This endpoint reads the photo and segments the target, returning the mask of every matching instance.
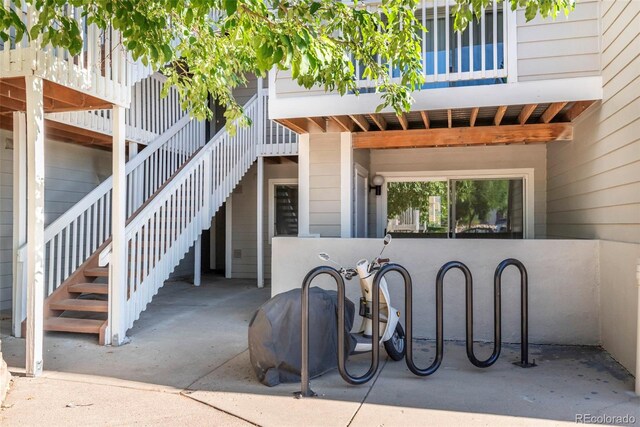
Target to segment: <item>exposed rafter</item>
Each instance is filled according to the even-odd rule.
[[[335,122],[336,122],[341,129],[346,132],[352,132],[354,129],[354,123],[349,116],[331,116],[330,118]]]
[[[537,106],[537,104],[530,104],[523,106],[523,107],[518,117],[518,121],[520,125],[524,125],[527,121]]]
[[[581,114],[595,102],[593,101],[577,101],[571,106],[569,110],[566,114],[566,118],[568,121],[572,121],[576,118]]]
[[[381,131],[385,131],[387,127],[387,123],[382,114],[381,114],[374,113],[369,115],[371,119]]]
[[[470,115],[470,127],[474,127],[478,115],[479,109],[479,107],[474,107],[476,108],[472,108]]]
[[[310,123],[322,132],[325,133],[327,129],[327,124],[325,119],[321,117],[309,117],[309,119]]]
[[[284,126],[287,127],[297,133],[301,134],[309,132],[309,121],[305,119],[299,118],[295,118],[291,119],[284,119],[276,120]]]
[[[499,126],[506,112],[507,108],[507,106],[499,106],[497,110],[494,119],[494,124],[495,126]]]
[[[403,113],[401,113],[397,116],[404,131],[405,129],[405,132],[408,128],[408,121],[406,115]]]
[[[350,115],[349,117],[355,122],[362,131],[368,131],[370,127],[369,123],[364,115]]]
[[[567,104],[567,102],[558,102],[556,103],[552,103],[545,111],[540,118],[540,121],[544,123],[549,123]]]
[[[427,111],[422,111],[420,113],[426,130],[430,128],[430,120]]]

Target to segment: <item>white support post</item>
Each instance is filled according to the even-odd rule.
[[[112,232],[112,250],[109,265],[109,309],[108,318],[109,332],[107,341],[110,337],[110,344],[116,346],[126,343],[127,275],[127,258],[125,228],[126,224],[126,183],[125,160],[125,136],[124,107],[114,106],[113,111],[113,137],[112,158],[113,184],[111,210]]]
[[[210,251],[209,262],[210,270],[216,270],[217,266],[216,239],[217,241],[216,230],[216,216],[211,217],[210,236]]]
[[[229,279],[232,278],[232,266],[233,252],[232,237],[232,195],[229,195],[226,201],[225,206],[225,278]]]
[[[13,271],[13,300],[12,330],[15,337],[22,337],[22,322],[26,316],[26,279],[24,267],[28,264],[26,259],[20,259],[19,249],[27,242],[27,150],[26,120],[25,113],[15,112],[13,116]]]
[[[309,134],[301,134],[298,138],[298,192],[298,235],[301,237],[309,236],[310,230],[310,175],[310,141]]]
[[[43,310],[45,282],[44,273],[45,269],[44,244],[44,181],[45,177],[44,156],[44,118],[43,95],[43,82],[41,78],[29,74],[25,79],[26,87],[26,129],[27,175],[28,179],[27,188],[27,307],[26,330],[26,375],[30,377],[39,376],[43,369]]]
[[[518,50],[517,43],[517,11],[512,11],[508,3],[503,3],[503,18],[506,23],[507,30],[503,36],[506,40],[506,46],[503,47],[506,59],[507,77],[507,83],[514,83],[518,82],[518,61],[517,54]]]
[[[351,132],[342,132],[340,135],[341,148],[340,155],[340,172],[341,194],[340,198],[341,202],[341,238],[352,238],[353,188],[353,154]]]
[[[260,155],[257,159],[257,207],[256,211],[257,219],[257,284],[258,288],[264,288],[264,238],[263,227],[264,213],[263,215],[264,207],[264,158]]]
[[[194,286],[201,286],[201,262],[202,248],[201,244],[202,242],[202,238],[203,237],[199,236],[194,245],[194,275],[193,282]]]

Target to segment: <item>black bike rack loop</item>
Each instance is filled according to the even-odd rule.
[[[368,371],[363,375],[358,377],[350,375],[346,369],[345,328],[345,282],[339,271],[329,266],[320,266],[313,269],[305,276],[302,286],[302,303],[301,336],[302,342],[301,391],[293,394],[298,398],[317,396],[310,388],[309,369],[309,290],[314,279],[323,274],[333,277],[337,285],[338,301],[338,369],[341,376],[348,384],[359,385],[369,382],[375,375],[379,366],[379,292],[381,279],[391,272],[398,272],[403,277],[405,293],[405,328],[406,350],[405,361],[410,371],[417,376],[428,376],[436,372],[442,363],[444,351],[443,324],[443,293],[445,276],[451,269],[459,269],[465,276],[466,337],[466,351],[469,361],[478,368],[486,368],[492,366],[500,356],[502,343],[501,330],[502,303],[501,299],[502,277],[504,270],[510,266],[514,266],[519,270],[521,279],[521,359],[516,365],[526,368],[537,365],[528,362],[528,273],[522,262],[511,257],[502,261],[497,267],[494,274],[494,346],[492,354],[486,360],[480,360],[475,357],[473,335],[473,281],[471,272],[465,264],[459,261],[452,261],[443,265],[438,272],[436,279],[436,355],[434,361],[426,368],[418,368],[413,359],[413,298],[412,280],[408,271],[400,265],[391,263],[383,265],[375,275],[372,286],[373,299],[372,304],[372,340],[371,363]]]
[[[330,276],[336,281],[338,297],[338,369],[341,376],[347,383],[354,385],[361,385],[371,380],[377,372],[379,364],[379,345],[375,345],[379,342],[379,282],[373,286],[373,308],[373,325],[371,363],[368,371],[360,377],[350,375],[346,369],[345,328],[345,285],[344,280],[339,271],[329,266],[319,266],[310,271],[305,277],[302,286],[302,299],[301,340],[302,344],[301,365],[301,391],[293,393],[297,398],[318,396],[310,389],[309,366],[309,290],[314,279],[319,276],[325,274]]]
[[[373,285],[374,289],[378,289],[382,278],[391,272],[398,272],[402,277],[404,282],[405,294],[405,343],[406,348],[405,359],[407,366],[412,373],[418,376],[427,376],[433,374],[440,366],[442,361],[444,344],[442,326],[442,298],[441,291],[436,290],[436,356],[434,361],[429,367],[422,369],[417,367],[413,359],[413,311],[412,280],[408,271],[402,265],[391,263],[381,267],[374,277]]]
[[[494,346],[492,354],[486,360],[479,360],[474,354],[473,311],[473,280],[469,268],[460,261],[452,261],[444,264],[438,272],[436,280],[436,298],[441,310],[437,310],[437,321],[442,328],[442,298],[444,283],[444,278],[448,271],[455,269],[461,270],[465,277],[466,336],[466,352],[469,360],[475,367],[486,368],[492,366],[499,358],[501,351],[501,321],[502,307],[501,300],[502,274],[507,267],[513,265],[519,269],[521,278],[521,359],[518,365],[522,367],[536,366],[528,362],[528,277],[526,269],[519,260],[508,258],[499,264],[494,274]]]

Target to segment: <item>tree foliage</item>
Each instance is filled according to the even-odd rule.
[[[431,182],[392,182],[388,183],[387,196],[387,215],[389,219],[400,215],[408,209],[416,209],[420,211],[420,222],[425,223],[429,221],[429,196],[439,196],[441,211],[440,220],[437,226],[446,226],[448,214],[448,189],[447,182],[443,181],[433,181]]]
[[[373,9],[358,1],[342,2],[330,0],[19,0],[14,0],[15,8],[0,7],[0,38],[7,41],[12,33],[17,41],[25,37],[67,49],[74,55],[79,53],[83,45],[77,22],[67,14],[67,5],[82,7],[88,23],[94,23],[103,30],[111,26],[122,33],[124,46],[132,53],[133,58],[149,64],[169,77],[164,88],[175,85],[180,93],[183,107],[199,118],[210,117],[208,99],[209,93],[226,107],[227,121],[242,117],[242,109],[233,97],[232,89],[247,83],[246,75],[250,73],[264,77],[270,69],[291,70],[294,81],[306,88],[317,86],[342,94],[358,92],[352,59],[358,60],[365,67],[362,76],[374,80],[383,102],[378,108],[391,107],[397,112],[409,110],[412,102],[411,92],[422,85],[420,34],[423,29],[414,12],[419,0],[381,0],[378,9]],[[526,7],[527,20],[537,15],[554,16],[561,10],[570,11],[574,0],[509,0],[512,7]],[[456,29],[464,29],[474,14],[478,17],[482,6],[487,6],[491,0],[459,0],[453,9]],[[15,11],[25,4],[34,6],[39,12],[35,23],[29,30]],[[392,82],[388,74],[389,63],[400,70],[403,76],[399,82]]]
[[[462,180],[455,182],[455,188],[456,224],[470,228],[473,224],[475,220],[484,221],[492,211],[496,211],[501,214],[505,215],[508,207],[509,180]]]

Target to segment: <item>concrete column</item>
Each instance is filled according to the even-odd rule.
[[[31,75],[25,77],[26,89],[27,195],[27,307],[26,330],[26,375],[32,377],[41,375],[43,368],[43,309],[45,280],[44,279],[45,262],[44,255],[44,182],[45,178],[44,155],[44,118],[43,95],[43,82],[41,78]]]

